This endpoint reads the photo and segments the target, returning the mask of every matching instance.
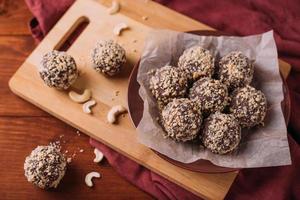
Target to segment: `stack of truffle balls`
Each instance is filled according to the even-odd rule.
[[[253,127],[257,125],[262,125],[267,112],[267,101],[265,96],[261,91],[256,89],[249,85],[252,81],[254,70],[254,64],[241,52],[235,51],[231,52],[223,57],[217,62],[209,51],[199,46],[195,46],[185,50],[179,59],[177,66],[164,66],[152,72],[149,80],[150,90],[157,103],[160,113],[160,122],[164,130],[164,136],[172,139],[178,142],[185,142],[195,140],[200,140],[203,145],[212,152],[218,154],[225,154],[230,153],[238,148],[241,138],[241,129]]]

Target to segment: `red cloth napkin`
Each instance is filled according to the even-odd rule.
[[[226,199],[290,199],[300,199],[300,150],[299,146],[300,138],[300,118],[298,113],[300,112],[300,87],[297,87],[300,82],[300,5],[297,0],[290,0],[282,1],[278,0],[268,1],[257,0],[249,1],[223,0],[225,1],[203,0],[199,1],[187,0],[183,1],[177,0],[157,0],[163,4],[209,25],[219,30],[236,35],[248,35],[260,33],[273,29],[275,34],[275,38],[280,57],[290,63],[293,67],[291,73],[288,78],[288,84],[291,97],[292,109],[291,117],[288,129],[290,134],[289,139],[292,161],[292,166],[262,168],[254,169],[244,169],[240,171],[228,194],[227,193]],[[90,144],[101,150],[110,163],[119,174],[135,185],[159,199],[199,199],[198,197],[152,172],[95,140],[91,139]],[[37,40],[41,40],[65,11],[73,2],[73,0],[62,0],[58,1],[44,0],[26,0],[27,5],[35,17],[30,23],[30,27],[33,35]]]

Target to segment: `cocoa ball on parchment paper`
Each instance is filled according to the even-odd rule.
[[[93,64],[94,64],[93,68],[98,72],[100,72],[110,76],[113,76],[117,74],[121,71],[122,66],[126,63],[126,53],[124,48],[117,43],[112,40],[105,40],[97,42],[91,54]]]
[[[165,137],[168,137],[176,141],[180,142],[184,142],[189,141],[195,139],[198,135],[202,122],[201,109],[199,104],[186,98],[181,98],[177,99],[174,99],[163,108],[161,115],[161,122],[165,130]]]
[[[212,152],[218,154],[226,154],[231,152],[235,150],[238,146],[240,142],[241,138],[241,128],[238,122],[232,114],[225,114],[218,112],[210,115],[204,122],[202,133],[200,137],[204,146]]]
[[[24,165],[25,175],[27,178],[27,180],[42,189],[56,188],[65,174],[66,170],[67,163],[65,157],[60,151],[60,147],[53,144],[46,146],[39,146],[34,149],[28,157],[27,155]]]
[[[230,111],[237,119],[242,127],[247,127],[249,128],[259,124],[263,124],[263,122],[265,118],[267,110],[267,101],[265,96],[260,90],[256,90],[256,89],[248,85],[246,86],[238,89],[233,92],[231,96]]]
[[[241,52],[237,51],[233,51],[220,59],[218,72],[217,73],[218,78],[222,83],[227,85],[231,91],[239,87],[242,87],[251,83],[253,76],[254,70],[254,66],[251,60],[247,57]]]
[[[205,77],[210,77],[213,75],[214,71],[214,58],[209,51],[199,46],[193,46],[192,48],[186,49],[180,57],[178,63],[178,67],[182,69],[185,73],[184,76],[187,76],[189,80],[193,80],[194,81],[200,78]]]
[[[158,106],[161,109],[171,101],[172,99],[177,98],[184,97],[186,94],[188,86],[188,81],[186,77],[182,75],[182,71],[178,68],[171,66],[164,66],[150,73],[152,74],[149,80],[150,88],[150,90],[155,99],[157,100]]]
[[[79,74],[74,58],[66,53],[61,51],[53,50],[53,51],[46,53],[42,58],[42,60],[38,69],[40,76],[47,86],[48,85],[49,87],[53,87],[57,89],[61,89],[65,90],[69,88],[76,80],[77,79]]]
[[[189,98],[192,100],[197,101],[200,103],[203,113],[203,114],[208,115],[215,112],[219,111],[223,111],[228,102],[228,93],[226,85],[222,84],[219,80],[216,80],[208,78],[202,78],[195,82],[189,91]]]

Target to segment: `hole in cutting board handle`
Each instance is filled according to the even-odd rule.
[[[88,18],[85,16],[83,16],[77,19],[77,20],[71,27],[68,31],[59,42],[55,45],[54,50],[63,51],[67,51],[76,40],[79,36],[85,29],[89,23],[90,22]]]

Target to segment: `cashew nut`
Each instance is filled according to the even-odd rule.
[[[128,29],[129,28],[127,24],[122,22],[123,23],[120,23],[115,26],[113,30],[113,34],[119,36],[123,30]]]
[[[112,14],[110,15],[117,13],[120,9],[120,5],[117,1],[113,1],[111,6],[108,10],[109,14]]]
[[[100,173],[96,172],[92,172],[88,173],[85,177],[85,182],[88,187],[92,187],[93,185],[92,178],[100,178]]]
[[[127,109],[121,105],[115,105],[117,106],[113,106],[110,110],[107,115],[107,118],[108,122],[112,124],[116,122],[116,117],[120,114],[128,111],[127,110]]]
[[[91,109],[92,106],[96,105],[96,101],[94,100],[89,100],[91,101],[87,101],[87,102],[83,104],[82,109],[83,107],[83,112],[89,114],[93,113],[92,112]]]
[[[95,157],[93,161],[96,163],[97,163],[101,162],[104,156],[103,153],[96,148],[94,150]]]
[[[71,99],[72,100],[75,102],[79,103],[83,103],[87,101],[91,98],[92,94],[91,90],[87,89],[86,88],[82,94],[79,94],[74,91],[71,91],[69,92],[69,96]]]

